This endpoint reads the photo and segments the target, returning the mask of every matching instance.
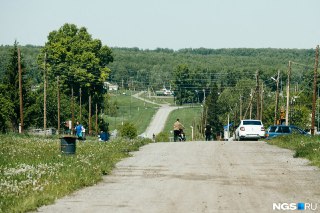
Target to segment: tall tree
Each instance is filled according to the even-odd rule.
[[[219,95],[218,87],[217,87],[216,83],[214,83],[210,92],[210,93],[206,99],[205,103],[205,107],[204,110],[206,114],[206,124],[209,124],[212,128],[213,132],[215,136],[221,132],[223,131],[223,126],[220,120],[219,121],[220,108],[221,108],[218,103]]]
[[[20,113],[19,92],[19,81],[18,76],[19,78],[18,67],[18,43],[19,42],[15,41],[13,46],[11,50],[10,49],[9,63],[6,70],[4,74],[3,81],[6,88],[5,91],[7,94],[6,96],[10,99],[13,106],[13,113],[10,113],[10,115],[9,119],[11,124],[11,129],[15,131],[18,127],[20,118]],[[23,70],[24,66],[22,62],[21,66]],[[23,94],[24,95],[25,93],[25,88]]]
[[[49,83],[56,81],[56,77],[59,76],[61,87],[61,92],[66,95],[71,96],[71,90],[73,89],[75,96],[80,96],[79,92],[81,87],[81,93],[82,105],[86,109],[90,95],[92,98],[92,104],[97,104],[100,110],[103,106],[102,96],[105,91],[103,82],[107,79],[111,71],[107,66],[113,59],[112,51],[108,46],[102,45],[102,42],[98,39],[93,39],[85,27],[78,28],[75,24],[64,24],[59,30],[55,30],[49,33],[47,41],[39,56],[38,61],[40,66],[47,70]],[[45,63],[47,67],[43,67]]]
[[[63,92],[69,93],[73,86],[74,91],[79,91],[80,87],[82,88],[83,96],[91,94],[96,94],[98,99],[101,95],[100,94],[103,90],[103,83],[107,78],[111,70],[107,66],[113,59],[112,50],[107,46],[103,46],[101,41],[98,39],[93,39],[85,27],[78,28],[75,24],[64,24],[59,30],[50,32],[48,36],[48,40],[42,50],[38,61],[42,67],[44,63],[44,54],[46,53],[47,57],[46,62],[46,68],[48,71],[49,79],[55,81],[56,77],[59,76],[61,84],[65,87]],[[87,99],[83,97],[83,101]]]
[[[190,90],[190,71],[187,65],[185,64],[181,64],[177,66],[177,67],[174,71],[174,75],[175,79],[174,84],[174,92],[176,100],[178,100],[179,104],[181,105],[186,102],[187,102],[188,96],[188,94]]]

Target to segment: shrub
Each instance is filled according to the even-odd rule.
[[[169,136],[169,134],[165,132],[160,132],[160,133],[156,135],[155,142],[168,142],[170,141]]]
[[[133,139],[137,137],[137,129],[134,125],[134,124],[127,122],[122,125],[124,126],[121,126],[120,131],[120,136],[126,138]]]

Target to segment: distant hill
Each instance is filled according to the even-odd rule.
[[[168,87],[172,81],[172,74],[175,68],[180,64],[186,64],[192,72],[198,73],[204,78],[215,78],[218,83],[229,83],[230,75],[238,79],[245,78],[254,78],[253,74],[260,69],[262,81],[268,79],[276,73],[279,68],[282,72],[286,72],[289,60],[312,66],[314,62],[314,49],[274,49],[270,48],[264,49],[240,48],[232,49],[212,49],[200,48],[196,49],[188,48],[175,51],[170,49],[164,49],[160,48],[153,50],[144,50],[137,48],[122,48],[116,47],[112,48],[114,55],[114,62],[109,65],[112,71],[110,76],[109,81],[128,88],[143,89],[149,86],[154,87],[155,90],[162,89],[164,85]],[[40,51],[40,46],[27,45],[21,47],[21,51],[25,66],[31,78],[36,82],[41,82],[41,71],[37,65],[37,57]],[[11,46],[5,45],[0,46],[0,74],[2,74],[6,68],[9,58],[9,53]],[[309,68],[299,66],[297,72],[308,69]]]

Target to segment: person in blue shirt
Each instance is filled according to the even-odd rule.
[[[108,132],[101,131],[100,136],[99,134],[100,138],[99,140],[102,141],[108,141],[109,140],[109,136]]]
[[[75,128],[76,134],[76,135],[80,141],[82,138],[82,133],[83,127],[77,120],[77,124]]]

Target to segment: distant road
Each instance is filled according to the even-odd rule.
[[[179,108],[180,107],[170,106],[166,104],[158,104],[160,107],[146,130],[142,135],[143,135],[149,138],[152,138],[153,134],[157,135],[159,133],[162,131],[163,131],[166,121],[171,111],[172,112],[174,110]],[[155,103],[146,99],[141,98],[140,95],[144,92],[141,92],[134,95],[132,96],[134,97],[147,102],[149,103],[157,104]]]

